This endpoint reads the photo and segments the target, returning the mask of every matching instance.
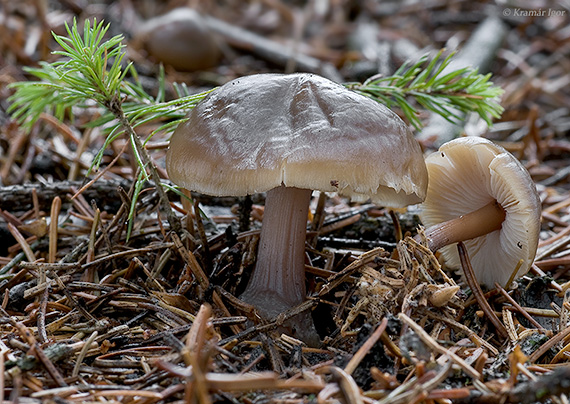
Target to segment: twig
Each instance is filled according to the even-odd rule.
[[[552,337],[531,354],[528,359],[530,363],[534,363],[543,355],[549,350],[560,342],[564,340],[570,333],[570,327],[567,327]]]
[[[499,319],[485,298],[477,280],[470,262],[467,251],[463,243],[459,242],[457,246],[462,267],[467,283],[471,289],[474,297],[481,308],[487,317],[491,322],[501,337],[505,339],[508,338],[508,333],[505,327]]]
[[[380,338],[382,334],[385,330],[388,323],[388,319],[384,318],[380,324],[361,347],[358,350],[351,359],[346,366],[344,370],[348,375],[352,374],[356,369],[362,360],[376,343]]]
[[[436,352],[442,355],[448,355],[452,361],[462,368],[464,372],[476,380],[481,380],[482,375],[453,352],[444,348],[432,338],[429,335],[424,329],[403,313],[399,313],[398,318],[407,324],[421,339],[425,344]]]
[[[108,255],[90,262],[81,265],[81,269],[86,269],[93,266],[96,266],[114,259],[121,258],[130,258],[146,253],[157,250],[173,247],[174,243],[162,243],[158,244],[151,245],[138,249],[134,249],[120,252]]]
[[[328,293],[356,271],[361,267],[367,264],[375,259],[379,255],[385,251],[383,248],[376,248],[363,254],[355,261],[350,264],[346,267],[340,272],[329,278],[326,283],[322,286],[317,295],[317,296],[322,297]]]
[[[60,387],[66,387],[67,383],[64,381],[63,377],[60,372],[56,369],[54,365],[48,356],[44,352],[41,348],[37,342],[33,347],[33,352],[36,357],[42,364],[46,369],[50,375],[54,380]]]
[[[558,250],[570,244],[570,234],[565,234],[563,237],[545,246],[538,251],[535,260],[539,261],[552,254]]]
[[[69,201],[64,196],[69,193],[74,194],[74,189],[82,186],[81,182],[63,181],[45,184],[43,182],[0,187],[0,199],[2,202],[2,209],[14,212],[21,211],[26,211],[36,207],[42,210],[49,210],[53,199],[57,196],[62,197],[62,208],[69,206]],[[80,191],[87,200],[96,200],[99,206],[107,205],[118,208],[118,199],[117,187],[121,186],[128,189],[131,185],[133,181],[123,180],[119,181],[109,180],[97,180],[91,187]],[[37,192],[37,204],[34,204],[33,192]]]
[[[45,322],[47,310],[47,306],[49,295],[49,288],[45,288],[39,307],[37,320],[38,336],[39,341],[43,344],[48,342],[48,337],[46,331],[46,326]]]
[[[262,58],[285,67],[290,60],[294,60],[298,70],[317,73],[334,81],[338,82],[342,82],[342,77],[334,66],[307,55],[296,53],[286,46],[241,28],[232,25],[224,21],[208,16],[203,16],[203,20],[211,31],[215,32],[221,35],[228,44],[237,48],[244,49]]]
[[[309,299],[299,305],[279,314],[274,321],[269,322],[265,324],[253,326],[243,331],[220,341],[218,345],[222,347],[230,343],[235,343],[243,341],[255,335],[273,330],[283,325],[289,319],[311,309],[319,303],[316,299]]]
[[[49,244],[49,249],[48,262],[52,263],[56,262],[57,247],[58,235],[58,221],[59,215],[61,208],[61,198],[57,195],[52,202],[50,217]],[[44,282],[46,279],[40,279],[40,282]]]
[[[519,383],[514,388],[505,390],[498,393],[486,394],[471,390],[470,396],[463,399],[459,399],[453,402],[459,404],[493,404],[497,403],[514,404],[528,404],[540,402],[548,402],[551,397],[570,393],[570,368],[566,366],[555,369],[550,373],[536,377],[537,379]]]
[[[318,233],[322,226],[326,215],[325,212],[325,205],[327,197],[325,192],[320,192],[315,210],[312,221],[310,226],[310,230]]]
[[[445,365],[440,368],[436,374],[435,371],[430,371],[422,375],[417,375],[401,385],[390,393],[388,396],[379,401],[379,404],[406,403],[416,403],[423,402],[434,389],[445,380],[451,369],[452,361],[446,361]]]
[[[426,315],[430,318],[446,323],[466,333],[474,342],[474,343],[487,349],[491,353],[495,356],[499,355],[499,351],[491,344],[481,337],[468,327],[463,324],[456,321],[445,316],[442,316],[431,312],[427,312]]]
[[[337,231],[342,228],[347,227],[359,221],[362,215],[359,214],[355,214],[345,219],[340,220],[330,224],[322,226],[318,234],[326,234]]]
[[[546,277],[546,274],[538,267],[536,263],[533,263],[530,268],[531,272],[537,275],[542,277]],[[559,293],[563,291],[562,287],[554,280],[550,281],[550,286],[554,289],[558,291]]]
[[[543,333],[547,332],[527,311],[514,300],[502,286],[495,282],[495,288],[516,308],[518,312],[522,315],[538,329]]]
[[[8,347],[5,345],[3,341],[0,341],[0,403],[4,403],[5,385],[5,356],[9,351]]]

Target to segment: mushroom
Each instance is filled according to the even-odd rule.
[[[540,227],[541,205],[535,185],[526,169],[514,156],[498,145],[486,139],[478,137],[462,137],[446,143],[437,151],[427,157],[426,162],[429,174],[429,183],[427,196],[421,207],[420,219],[427,228],[425,232],[432,252],[440,249],[447,265],[452,268],[459,268],[460,262],[455,242],[464,241],[478,282],[492,288],[496,282],[504,286],[510,280],[524,275],[529,269],[536,254]],[[517,273],[512,276],[517,267]]]
[[[191,111],[186,122],[180,125],[173,134],[167,154],[166,168],[172,181],[183,188],[213,195],[238,196],[266,192],[265,210],[255,266],[245,292],[239,297],[253,306],[268,320],[306,300],[304,265],[305,259],[305,239],[308,209],[312,191],[337,192],[359,201],[370,199],[378,204],[399,207],[422,202],[427,188],[427,172],[420,146],[402,120],[385,106],[318,75],[300,73],[296,74],[259,74],[236,79],[214,90]],[[288,329],[299,336],[310,327],[297,320]]]
[[[198,12],[190,8],[177,8],[165,14],[150,19],[141,25],[135,36],[135,45],[140,44],[146,49],[150,56],[163,63],[182,71],[194,71],[214,67],[218,62],[221,56],[220,46]]]

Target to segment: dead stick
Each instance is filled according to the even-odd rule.
[[[61,208],[61,198],[57,195],[53,200],[51,208],[50,216],[49,241],[49,246],[48,263],[55,263],[56,261],[57,250],[58,232],[58,221],[59,215]],[[45,279],[40,279],[40,282],[45,282]]]
[[[380,324],[373,333],[366,341],[358,350],[348,363],[344,369],[349,375],[353,373],[363,359],[380,338],[386,327],[388,323],[388,319],[384,318]]]
[[[74,189],[82,186],[81,182],[62,181],[47,184],[41,183],[36,183],[24,184],[0,187],[0,198],[3,210],[14,212],[19,211],[26,211],[30,209],[44,210],[47,211],[50,207],[53,200],[56,196],[61,196],[63,206],[68,206],[69,202],[65,195],[71,193],[75,193]],[[107,205],[119,207],[118,201],[119,201],[117,190],[118,185],[128,189],[133,182],[126,180],[115,181],[113,180],[99,180],[91,185],[88,189],[82,189],[81,192],[87,200],[94,199],[98,201],[98,205]],[[33,192],[36,192],[37,197],[34,202]]]
[[[54,365],[47,355],[44,352],[41,348],[37,342],[33,347],[33,352],[35,356],[43,365],[47,371],[57,384],[61,387],[66,387],[67,383],[65,382],[63,377],[60,372],[56,369]]]
[[[542,345],[534,352],[528,358],[529,362],[533,363],[535,362],[550,349],[563,340],[570,334],[570,326],[561,331],[555,335]]]
[[[472,268],[465,245],[460,241],[457,246],[462,267],[467,283],[471,289],[474,297],[486,316],[491,322],[501,337],[505,339],[508,338],[508,333],[503,323],[499,319],[485,298]]]
[[[483,20],[473,33],[462,49],[442,73],[442,75],[461,68],[468,67],[478,68],[479,72],[483,73],[487,71],[509,30],[505,22],[496,16],[491,16]],[[418,135],[418,139],[425,140],[436,138],[436,142],[438,146],[452,139],[462,130],[457,124],[451,123],[437,113],[431,113],[429,120],[429,125],[424,128]]]
[[[426,345],[441,355],[448,355],[451,359],[451,360],[462,368],[464,372],[476,380],[481,380],[481,374],[453,352],[444,348],[432,338],[429,335],[424,329],[403,313],[399,313],[398,318],[408,325],[421,339]]]
[[[521,314],[538,329],[542,332],[546,334],[546,330],[521,306],[514,300],[502,286],[497,283],[494,284],[496,288],[518,311]]]
[[[532,264],[531,267],[531,272],[537,275],[542,277],[546,277],[546,275],[536,264]],[[559,292],[563,291],[562,287],[555,281],[554,280],[550,282],[550,286],[555,289]]]
[[[208,288],[209,284],[209,280],[206,275],[193,253],[185,247],[177,233],[173,233],[172,238],[175,248],[180,255],[188,266],[198,282],[204,291]]]
[[[48,342],[48,338],[46,330],[46,326],[45,322],[47,310],[47,305],[49,297],[49,287],[46,287],[42,296],[41,302],[39,308],[37,319],[37,332],[39,341],[43,344]]]
[[[355,261],[350,264],[341,271],[327,279],[327,281],[321,288],[318,292],[317,296],[320,297],[324,296],[341,283],[360,268],[365,265],[374,260],[379,255],[385,251],[381,248],[376,248],[363,254]]]
[[[294,52],[291,48],[287,46],[228,23],[224,21],[208,16],[203,16],[203,20],[210,30],[221,35],[228,44],[236,48],[246,50],[264,59],[285,67],[289,61],[293,59],[299,71],[306,71],[319,74],[334,81],[338,82],[342,82],[342,77],[338,72],[335,67],[330,64],[310,56]]]
[[[570,393],[570,368],[566,366],[554,369],[556,370],[538,377],[534,380],[518,383],[514,388],[506,389],[501,393],[482,394],[471,389],[469,397],[452,400],[457,404],[492,404],[499,403],[528,404],[540,402],[551,402],[550,397]]]

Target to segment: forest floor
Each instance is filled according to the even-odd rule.
[[[27,1],[1,2],[0,39],[0,399],[13,402],[101,402],[146,403],[162,402],[237,403],[285,402],[352,403],[499,403],[567,402],[570,389],[570,246],[570,6],[568,2],[526,1],[515,7],[487,1],[317,1],[301,2],[281,0],[249,1]],[[253,265],[263,210],[264,195],[254,195],[244,220],[245,198],[194,196],[195,206],[180,203],[177,194],[167,193],[179,220],[192,224],[189,237],[181,239],[159,212],[159,200],[152,185],[141,191],[129,239],[126,224],[138,169],[127,139],[119,136],[105,151],[102,167],[85,179],[92,161],[106,140],[103,128],[87,128],[85,124],[97,116],[97,108],[76,109],[74,119],[58,120],[46,112],[28,132],[19,126],[7,112],[13,90],[8,84],[32,79],[23,69],[57,59],[51,31],[64,35],[64,23],[95,18],[110,23],[110,34],[124,34],[127,53],[150,94],[158,87],[159,65],[139,46],[136,32],[142,21],[188,3],[206,16],[221,49],[213,65],[189,72],[165,66],[166,98],[175,97],[174,83],[184,83],[191,95],[253,73],[306,71],[344,82],[362,81],[375,74],[390,75],[405,61],[440,49],[457,50],[461,60],[492,74],[492,81],[505,90],[501,103],[505,110],[490,129],[480,118],[469,116],[455,128],[423,111],[417,137],[427,155],[455,135],[483,136],[501,145],[521,160],[535,182],[542,204],[542,227],[537,255],[529,273],[505,289],[499,287],[477,297],[457,273],[442,274],[441,259],[407,236],[418,233],[417,209],[392,211],[331,196],[320,206],[316,193],[310,209],[323,220],[310,229],[306,269],[310,311],[323,344],[314,348],[280,331],[280,319],[264,323],[252,322],[252,313],[237,301]],[[146,146],[163,179],[167,180],[163,162],[169,136],[158,132]],[[450,286],[450,282],[460,288],[436,303],[433,292]],[[156,127],[151,124],[136,129],[144,139]]]

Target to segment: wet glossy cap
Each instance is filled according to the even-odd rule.
[[[526,169],[515,157],[500,146],[486,139],[478,137],[462,137],[441,145],[440,150],[427,157],[426,162],[430,178],[427,196],[422,206],[421,218],[424,225],[429,227],[474,211],[496,200],[507,213],[501,228],[486,235],[464,242],[469,254],[472,265],[479,282],[493,288],[496,281],[504,287],[521,258],[523,262],[516,277],[524,275],[532,264],[537,250],[540,227],[541,205],[535,185]],[[441,249],[447,265],[453,268],[460,268],[460,263],[456,245],[454,244]]]
[[[281,185],[293,187],[340,193],[358,200],[372,199],[376,203],[396,207],[417,203],[424,199],[427,187],[427,172],[420,147],[403,121],[386,107],[329,80],[312,74],[259,74],[236,79],[213,91],[189,113],[188,121],[178,127],[172,137],[167,157],[167,170],[172,181],[185,188],[207,194],[236,196],[264,192]]]

